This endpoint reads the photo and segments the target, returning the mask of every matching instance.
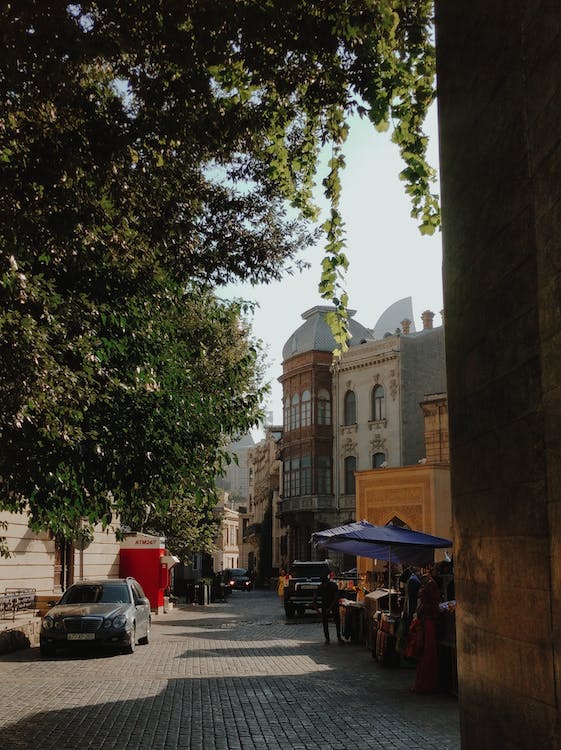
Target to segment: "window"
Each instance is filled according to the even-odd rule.
[[[290,496],[297,496],[301,494],[300,489],[300,458],[294,458],[291,460],[290,479]]]
[[[384,388],[378,384],[373,390],[372,395],[372,421],[380,421],[385,418],[384,399]]]
[[[301,458],[301,474],[300,478],[301,486],[301,494],[306,495],[311,494],[312,490],[311,456],[305,456]]]
[[[356,397],[354,391],[350,390],[346,392],[344,399],[344,425],[352,425],[356,424]]]
[[[283,494],[286,498],[291,496],[290,485],[290,460],[285,460],[283,467]]]
[[[385,454],[381,452],[378,452],[372,455],[372,468],[380,468],[385,463],[386,459]]]
[[[298,394],[294,394],[292,398],[291,413],[291,429],[300,429],[300,400]]]
[[[332,490],[331,475],[331,457],[327,456],[318,456],[318,494],[331,494]]]
[[[311,425],[311,394],[309,390],[305,390],[302,395],[301,410],[301,426],[303,427]]]
[[[355,494],[355,482],[356,460],[356,456],[349,456],[345,458],[344,467],[344,488],[345,494]]]
[[[284,428],[287,432],[290,428],[290,397],[286,396],[283,402],[283,422]]]
[[[329,393],[325,388],[318,391],[318,399],[317,406],[318,404],[317,423],[319,425],[331,425],[331,402]]]

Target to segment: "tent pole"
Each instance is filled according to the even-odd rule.
[[[391,546],[390,544],[388,554],[388,613],[391,614]]]

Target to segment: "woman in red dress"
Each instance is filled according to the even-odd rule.
[[[422,693],[435,692],[439,689],[437,643],[437,624],[439,615],[440,591],[437,584],[430,574],[422,577],[422,586],[419,593],[419,604],[417,610],[417,615],[421,621],[423,633],[423,652],[417,664],[415,684],[411,691]]]

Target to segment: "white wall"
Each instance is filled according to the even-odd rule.
[[[0,558],[0,593],[6,588],[35,588],[39,594],[47,594],[53,591],[54,541],[50,539],[47,533],[36,534],[27,527],[27,516],[22,514],[15,514],[2,511],[0,515],[0,520],[8,523],[7,529],[0,529],[0,536],[6,537],[6,542],[11,554],[8,559]]]
[[[0,529],[0,536],[6,537],[6,542],[11,554],[9,558],[0,558],[0,594],[6,588],[35,588],[38,595],[53,594],[54,577],[55,544],[47,532],[36,533],[31,531],[27,525],[27,516],[23,514],[16,514],[0,511],[0,520],[7,523],[7,529]],[[99,525],[95,530],[95,537],[89,547],[82,553],[75,551],[74,577],[77,581],[81,576],[80,555],[83,554],[83,576],[89,578],[119,576],[119,544],[116,539],[114,531],[104,532]]]

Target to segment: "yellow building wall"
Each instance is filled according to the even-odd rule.
[[[396,516],[413,530],[419,531],[453,540],[453,530],[451,506],[450,473],[449,464],[421,464],[413,466],[369,470],[356,472],[356,518],[378,525],[385,525]],[[364,558],[357,558],[359,573],[363,574],[374,567],[374,561]],[[444,552],[435,550],[435,560],[444,558]]]

